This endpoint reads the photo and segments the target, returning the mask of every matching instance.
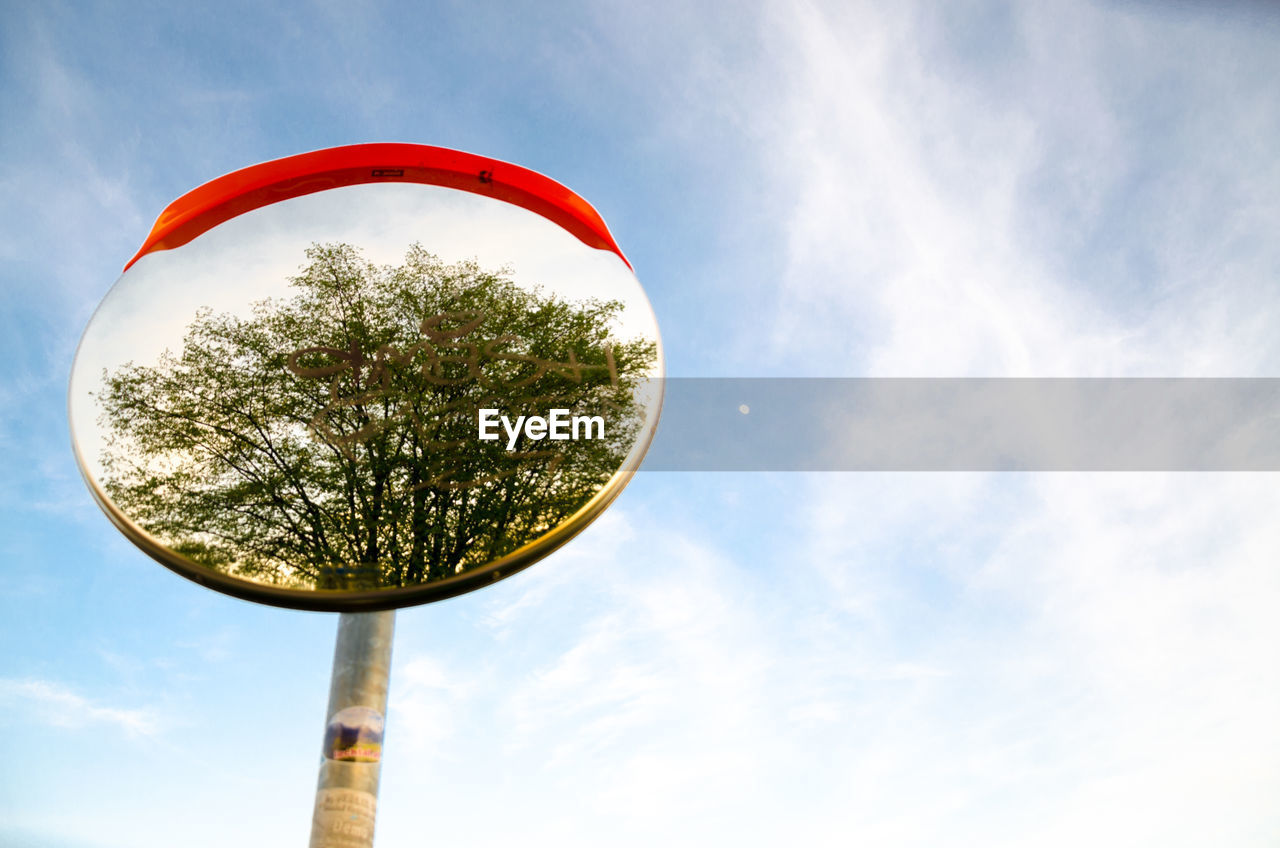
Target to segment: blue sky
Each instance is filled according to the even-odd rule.
[[[0,775],[0,845],[72,848],[297,844],[308,830],[336,619],[226,599],[180,579],[131,549],[94,506],[73,465],[64,398],[74,347],[90,314],[168,201],[219,174],[274,157],[351,142],[404,141],[453,147],[515,162],[563,181],[600,210],[654,302],[672,376],[1278,376],[1280,308],[1279,16],[1264,3],[954,3],[917,3],[565,4],[515,11],[498,4],[127,5],[6,3],[0,46],[0,386],[4,484],[0,489],[0,699],[11,766]],[[642,474],[590,531],[531,570],[478,593],[399,614],[377,844],[686,845],[1273,845],[1280,837],[1280,569],[1280,495],[1268,474]]]

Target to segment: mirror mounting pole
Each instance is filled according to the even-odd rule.
[[[334,657],[324,743],[309,848],[372,848],[373,838],[395,618],[395,611],[340,614]]]

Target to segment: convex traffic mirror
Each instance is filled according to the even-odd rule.
[[[287,607],[342,611],[394,608],[444,598],[488,584],[531,564],[579,532],[614,499],[636,469],[654,433],[661,404],[662,354],[655,317],[633,271],[594,209],[565,187],[531,171],[483,157],[419,145],[373,144],[320,151],[247,168],[197,188],[171,205],[90,320],[76,355],[68,403],[79,465],[98,502],[122,532],[156,560],[189,578],[232,595]]]

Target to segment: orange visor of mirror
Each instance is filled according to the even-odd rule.
[[[262,163],[221,176],[179,197],[162,212],[138,253],[125,265],[125,271],[147,253],[180,247],[217,225],[249,211],[295,197],[344,186],[384,182],[407,182],[454,188],[512,203],[551,220],[591,247],[615,253],[631,268],[597,211],[576,193],[544,175],[509,163],[446,148],[404,143],[371,143],[324,149]]]

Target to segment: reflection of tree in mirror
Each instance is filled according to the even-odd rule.
[[[317,245],[306,251],[310,263],[293,279],[294,297],[255,303],[250,318],[201,311],[187,328],[181,355],[165,352],[155,365],[127,364],[108,374],[98,399],[107,433],[104,489],[125,514],[160,541],[200,564],[246,579],[301,588],[344,589],[408,586],[445,577],[503,556],[563,521],[591,498],[620,466],[636,437],[642,415],[634,391],[657,357],[653,341],[610,337],[621,301],[568,301],[514,284],[504,271],[483,270],[474,261],[446,264],[414,244],[401,266],[374,266],[349,245]],[[535,440],[523,432],[510,450],[506,431],[495,442],[477,439],[477,410],[494,407],[511,420],[559,408],[606,419],[604,439]]]

